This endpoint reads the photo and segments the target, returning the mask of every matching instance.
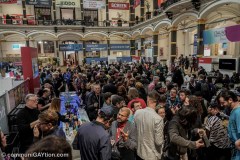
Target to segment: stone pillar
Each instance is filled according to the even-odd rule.
[[[22,4],[23,14],[23,24],[27,24],[29,22],[27,22],[26,9],[26,1],[24,0],[22,0]]]
[[[56,0],[52,0],[53,12],[53,16],[52,20],[55,21],[56,21]]]
[[[153,62],[156,64],[157,63],[158,51],[159,50],[158,45],[158,38],[159,32],[157,31],[158,32],[154,32],[153,35],[153,46],[152,44],[153,48]]]
[[[153,0],[153,16],[157,16],[158,14],[157,10],[158,8],[158,0]]]
[[[55,54],[58,58],[59,56],[59,41],[57,39],[55,42]]]
[[[140,21],[143,22],[144,20],[144,13],[145,11],[144,0],[141,0],[140,5]]]
[[[108,0],[106,0],[106,26],[110,26],[109,17],[109,11]]]
[[[142,35],[141,38],[141,50],[140,55],[137,55],[141,57],[144,55],[145,55],[145,45],[144,47],[145,36]],[[145,57],[146,56],[144,56],[144,57]]]
[[[197,30],[197,37],[198,35],[197,41],[198,45],[197,43],[197,55],[199,56],[203,56],[204,54],[204,49],[203,36],[203,32],[205,29],[205,24],[206,20],[202,19],[198,19],[197,22],[198,23]]]
[[[107,51],[109,57],[110,55],[110,39],[108,37],[107,42]]]
[[[80,0],[80,4],[81,14],[81,18],[83,21],[84,17],[84,11],[83,4],[83,0]]]
[[[130,56],[135,56],[135,39],[131,39],[130,42]]]
[[[86,43],[85,39],[82,39],[83,45],[83,60],[85,63],[86,58],[85,60],[86,56]]]
[[[129,0],[130,8],[130,15],[129,24],[130,28],[132,26],[134,26],[135,22],[135,13],[134,4],[134,0]]]
[[[171,30],[171,58],[169,59],[171,59],[170,63],[174,63],[174,61],[177,55],[177,27],[175,26],[173,26]]]

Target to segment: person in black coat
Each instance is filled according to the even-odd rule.
[[[178,66],[177,66],[174,71],[173,74],[172,80],[173,82],[178,84],[178,87],[181,88],[181,84],[182,85],[184,81],[183,77],[182,72],[179,68]]]
[[[37,119],[38,121],[39,110],[37,110],[37,96],[33,94],[28,94],[25,99],[26,104],[25,108],[24,108],[18,113],[17,118],[17,122],[19,134],[20,144],[20,150],[19,148],[20,153],[25,153],[25,152],[33,142],[33,127],[38,123]]]
[[[103,88],[103,92],[102,90],[103,93],[110,92],[113,94],[117,94],[117,87],[113,84],[113,80],[111,77],[108,81],[108,84],[104,85]]]
[[[87,111],[90,121],[95,120],[97,118],[98,110],[99,109],[103,106],[103,96],[101,94],[101,89],[99,84],[95,84],[94,86],[94,90],[89,96],[87,100],[87,104],[86,107]]]

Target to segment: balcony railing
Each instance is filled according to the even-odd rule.
[[[42,25],[46,26],[51,25],[77,25],[93,27],[106,27],[104,26],[111,27],[127,27],[129,26],[129,22],[127,21],[106,21],[93,21],[77,20],[69,19],[63,20],[59,19],[55,20],[41,20],[27,19],[25,23],[23,19],[0,19],[0,24],[3,25],[24,25],[22,24],[31,25]]]

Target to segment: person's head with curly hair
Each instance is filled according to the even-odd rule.
[[[198,113],[200,114],[204,113],[203,112],[202,106],[200,101],[196,96],[192,95],[188,96],[187,96],[185,101],[188,106],[192,106],[193,108],[197,109]]]

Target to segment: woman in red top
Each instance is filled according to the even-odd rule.
[[[146,108],[146,104],[144,100],[141,98],[139,98],[139,94],[137,89],[133,87],[131,87],[128,92],[128,94],[129,102],[127,106],[130,110],[131,108],[131,104],[135,101],[139,101],[141,103],[142,107],[142,108]]]

